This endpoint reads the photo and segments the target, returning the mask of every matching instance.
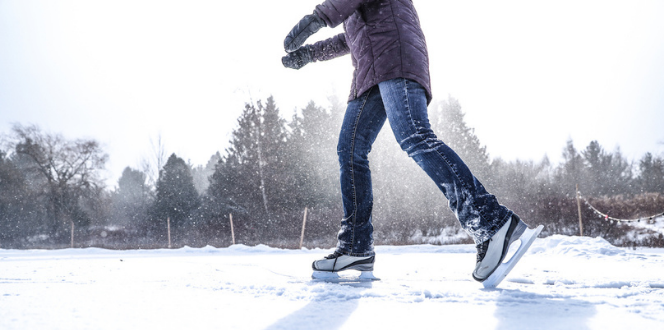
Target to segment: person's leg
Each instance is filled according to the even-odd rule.
[[[336,252],[346,255],[359,257],[373,255],[373,229],[371,217],[373,202],[372,188],[368,157],[372,145],[385,122],[386,116],[380,92],[377,86],[370,90],[348,104],[341,130],[337,149],[340,167],[340,180],[344,213],[338,237]]]
[[[399,78],[378,83],[387,116],[393,132],[402,149],[407,152],[437,185],[449,201],[449,206],[455,214],[461,225],[474,239],[475,243],[479,244],[488,240],[511,218],[512,212],[504,206],[500,205],[495,196],[487,192],[481,183],[473,175],[465,164],[453,150],[436,137],[430,126],[427,110],[427,102],[425,91],[422,86],[411,80]]]

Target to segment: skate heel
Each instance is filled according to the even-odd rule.
[[[527,225],[522,221],[519,218],[518,223],[511,236],[508,242],[508,246],[509,246],[514,242],[521,239],[522,236],[528,229]]]
[[[374,267],[372,266],[375,264],[371,263],[366,263],[368,264],[359,264],[346,268],[360,271],[364,273],[365,272],[372,272]]]
[[[516,237],[520,242],[518,249],[510,259],[502,262],[490,276],[485,280],[482,283],[485,288],[494,288],[505,278],[531,246],[544,227],[541,225],[534,229],[529,229],[526,227],[523,231],[522,235]]]

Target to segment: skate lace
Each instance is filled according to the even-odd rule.
[[[477,262],[479,262],[483,260],[487,252],[489,244],[489,240],[488,240],[483,243],[476,245],[477,253]]]
[[[342,254],[336,251],[335,252],[325,257],[325,259],[335,259],[341,256],[342,256]]]

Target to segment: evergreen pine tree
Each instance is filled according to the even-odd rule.
[[[245,223],[255,236],[278,235],[275,230],[268,231],[269,228],[279,228],[278,224],[286,219],[281,215],[286,213],[292,200],[293,188],[289,181],[289,162],[285,148],[288,136],[285,127],[285,120],[281,118],[273,98],[269,97],[265,106],[259,101],[257,105],[247,104],[238,121],[238,126],[233,132],[229,147],[222,161],[218,163],[211,178],[208,193],[212,209],[220,210],[226,208],[236,209],[250,218],[251,224]]]
[[[333,120],[333,111],[328,111],[322,107],[318,106],[312,101],[303,109],[301,116],[294,115],[290,125],[291,133],[289,141],[289,163],[293,164],[292,171],[297,192],[296,199],[300,208],[307,207],[327,206],[340,200],[339,191],[339,176],[338,157],[336,151],[336,146],[340,122]]]
[[[167,161],[160,173],[156,188],[156,197],[152,209],[153,226],[157,228],[165,228],[167,218],[170,218],[171,226],[175,228],[180,227],[185,224],[194,210],[199,207],[200,203],[199,196],[194,186],[189,167],[184,160],[172,154]]]
[[[561,194],[566,195],[574,196],[576,189],[576,185],[580,185],[579,190],[585,194],[583,183],[580,182],[583,176],[584,168],[583,159],[574,146],[573,142],[571,139],[566,142],[566,146],[563,150],[563,160],[557,170],[555,175],[558,188],[557,189]]]
[[[237,205],[250,214],[256,214],[261,212],[263,203],[260,188],[257,148],[257,138],[258,114],[254,105],[246,104],[244,109],[238,120],[238,126],[232,133],[226,153],[216,167],[215,171],[210,179],[210,185],[208,189],[208,194],[214,203],[221,204]]]
[[[628,192],[631,179],[631,167],[622,156],[619,150],[612,154],[606,152],[597,141],[591,141],[584,151],[581,152],[584,162],[584,176],[582,180],[585,193],[592,196],[608,196]]]
[[[643,158],[639,162],[639,175],[637,180],[640,192],[664,193],[664,158],[659,157],[655,157],[650,153],[646,153]]]
[[[260,171],[262,167],[262,183],[264,186],[264,201],[269,221],[277,221],[273,218],[279,218],[282,211],[292,207],[291,199],[293,191],[292,187],[288,184],[289,168],[290,163],[286,156],[287,139],[286,122],[280,115],[279,110],[272,96],[270,96],[264,106],[259,100],[258,104],[259,120],[260,120],[258,128],[260,133],[257,145],[261,148],[257,150],[260,162],[259,167]]]
[[[214,172],[216,164],[221,160],[221,156],[219,151],[211,156],[205,166],[200,166],[193,167],[191,171],[194,182],[197,192],[201,195],[206,194],[207,190],[210,183],[210,177]]]
[[[141,171],[126,167],[118,181],[118,188],[113,194],[113,224],[118,225],[124,225],[136,228],[144,228],[148,215],[148,209],[152,198],[152,194],[147,184],[147,177],[145,173]]]

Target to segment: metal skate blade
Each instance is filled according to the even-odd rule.
[[[541,225],[534,229],[526,229],[525,231],[519,239],[520,243],[514,254],[508,261],[504,262],[484,281],[482,283],[485,288],[495,288],[509,273],[527,251],[544,227]]]
[[[372,271],[362,271],[358,279],[364,281],[375,281],[380,280],[380,279],[374,276]]]
[[[519,239],[515,241],[508,247],[508,250],[504,259],[502,262],[503,263],[509,262],[518,250],[522,243],[521,239]],[[523,233],[522,236],[523,238]]]
[[[325,280],[333,280],[338,279],[341,277],[335,272],[315,271],[314,271],[312,275],[312,279]]]
[[[356,271],[353,271],[349,274],[345,274],[341,276],[336,272],[314,271],[312,275],[312,280],[319,281],[335,283],[348,283],[369,282],[376,281],[381,280],[374,276],[372,271],[363,271],[358,274]]]

